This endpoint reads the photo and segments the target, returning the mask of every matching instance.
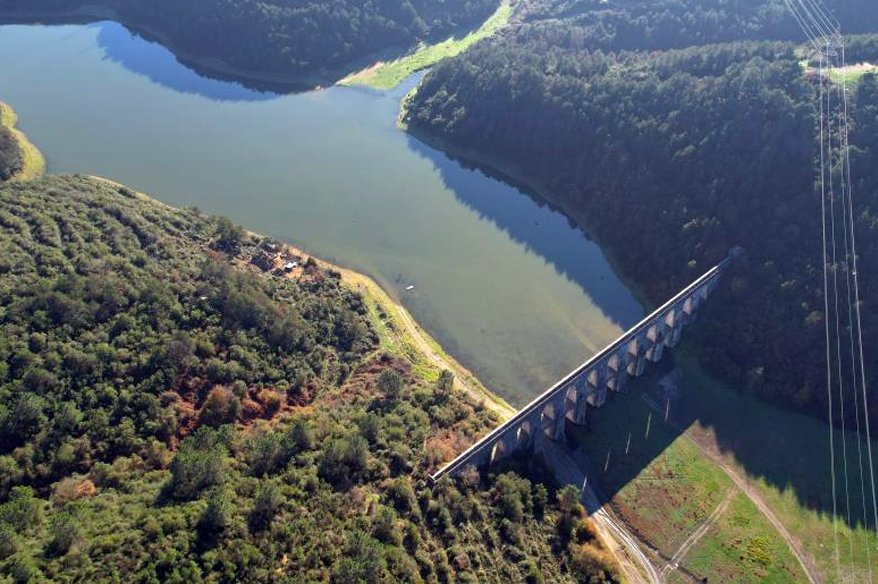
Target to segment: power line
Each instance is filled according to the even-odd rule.
[[[829,57],[821,53],[820,58],[820,164],[822,247],[822,262],[824,285],[824,312],[828,409],[830,457],[831,476],[832,484],[831,489],[832,497],[834,542],[836,570],[840,581],[840,567],[837,516],[837,506],[835,460],[832,383],[832,376],[830,346],[827,255],[825,171],[824,142],[824,124],[825,120],[824,109],[824,59]]]

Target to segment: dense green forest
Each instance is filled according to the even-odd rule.
[[[467,156],[500,158],[511,173],[544,186],[544,196],[565,210],[607,247],[618,267],[654,304],[662,301],[727,253],[731,246],[742,245],[748,254],[719,294],[696,342],[704,366],[739,387],[781,404],[825,416],[823,314],[819,193],[815,195],[817,77],[803,68],[801,47],[790,43],[762,41],[715,44],[664,51],[614,51],[586,48],[594,31],[568,23],[565,28],[522,26],[439,65],[426,77],[407,107],[406,121],[413,132]],[[858,254],[873,258],[878,249],[878,226],[876,222],[878,150],[876,76],[866,74],[852,90],[852,157]],[[860,275],[867,346],[878,346],[878,313],[870,300],[878,285],[878,274],[866,265]],[[877,59],[876,36],[851,38],[852,53],[859,59]],[[872,399],[870,415],[878,424],[878,408]],[[866,369],[871,383],[878,381],[878,372]]]
[[[660,0],[656,1],[626,0],[530,0],[522,3],[519,17],[526,24],[513,31],[517,37],[532,39],[538,37],[551,44],[566,43],[577,49],[632,50],[684,48],[688,46],[740,40],[802,40],[802,33],[784,0]],[[878,31],[878,11],[871,0],[827,0],[823,3],[830,9],[848,34]]]
[[[0,124],[0,182],[7,180],[16,172],[20,169],[22,162],[21,152],[13,133],[6,127]]]
[[[348,66],[352,61],[386,49],[409,49],[420,41],[439,38],[465,28],[475,28],[497,8],[500,0],[293,0],[94,0],[87,2],[76,0],[14,0],[4,2],[0,12],[14,13],[21,8],[48,12],[67,9],[78,4],[110,8],[118,14],[123,22],[156,34],[174,47],[197,57],[215,58],[246,73],[307,74],[326,68],[334,70]]]
[[[14,581],[277,582],[616,582],[611,559],[582,513],[576,488],[556,490],[511,472],[425,486],[426,471],[497,421],[453,386],[449,372],[430,380],[382,349],[366,299],[341,281],[339,274],[308,259],[293,276],[271,269],[278,242],[248,234],[228,221],[159,205],[126,189],[90,178],[61,176],[0,186],[0,566],[0,573]]]

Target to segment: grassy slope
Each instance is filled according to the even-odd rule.
[[[452,37],[432,45],[423,45],[411,54],[389,62],[380,62],[361,71],[348,76],[337,83],[341,85],[363,85],[382,90],[390,90],[413,73],[431,66],[445,58],[455,56],[477,41],[487,37],[506,25],[512,13],[514,0],[503,0],[495,13],[476,30],[461,38]]]
[[[598,469],[601,483],[608,492],[614,493],[613,502],[629,524],[660,554],[659,564],[673,557],[682,544],[712,513],[729,493],[738,491],[731,480],[692,444],[667,426],[660,415],[654,414],[642,399],[638,390],[633,389],[627,393],[619,395],[591,417],[591,430],[580,438],[580,442]],[[719,515],[717,522],[680,561],[681,568],[700,577],[714,577],[719,569],[724,577],[719,581],[744,582],[795,582],[805,580],[800,567],[788,549],[781,542],[777,534],[752,504],[740,502],[738,492],[731,507]],[[768,559],[757,552],[766,546],[768,541]],[[678,572],[670,580],[689,581]],[[602,472],[609,453],[608,471]],[[630,446],[625,454],[630,434]]]
[[[751,396],[744,395],[703,374],[693,359],[685,354],[680,361],[687,378],[687,393],[690,412],[700,412],[699,419],[689,430],[703,443],[719,443],[724,461],[733,469],[746,476],[791,533],[799,539],[827,582],[837,582],[834,554],[834,532],[838,529],[841,551],[839,559],[843,574],[854,573],[857,579],[866,579],[869,569],[866,547],[868,543],[873,561],[878,558],[878,536],[862,527],[861,495],[856,467],[857,446],[855,438],[849,434],[847,444],[850,472],[853,530],[843,521],[834,522],[822,509],[831,509],[831,489],[828,427],[823,421],[768,405]],[[841,461],[837,460],[839,509],[844,514]],[[840,458],[842,434],[836,429],[835,438],[836,456]],[[878,442],[873,440],[872,453],[878,452]],[[852,558],[849,549],[850,542],[854,545]],[[870,496],[867,477],[867,502]],[[867,450],[862,444],[864,459]]]
[[[18,117],[12,108],[3,102],[0,102],[0,125],[7,127],[11,130],[17,141],[23,157],[23,169],[14,176],[11,180],[19,181],[37,178],[45,173],[46,165],[45,159],[39,150],[27,137],[24,133],[16,128]]]

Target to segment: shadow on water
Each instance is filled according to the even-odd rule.
[[[600,248],[564,214],[552,207],[525,188],[490,170],[464,162],[409,136],[409,148],[421,156],[430,160],[446,185],[459,201],[483,218],[491,221],[516,241],[554,267],[557,271],[582,288],[607,317],[615,322],[625,331],[641,319],[643,314],[629,289],[616,277],[606,277],[613,272]],[[472,175],[474,171],[494,180],[480,182],[480,188],[473,188]],[[520,196],[509,197],[509,186],[516,189]]]
[[[607,497],[612,497],[637,477],[687,429],[697,433],[701,443],[712,444],[719,455],[732,458],[753,479],[760,480],[782,493],[791,494],[802,508],[830,516],[833,510],[827,423],[814,418],[779,408],[720,383],[704,374],[691,355],[705,329],[697,324],[686,332],[682,348],[668,352],[663,362],[651,366],[642,378],[633,380],[627,391],[614,397],[604,408],[591,412],[593,426],[576,432],[579,442],[589,444],[594,466],[601,467],[607,450],[623,452],[629,435],[644,434],[648,418],[655,424],[648,439],[640,440],[623,463],[615,459],[610,479],[602,481]],[[432,161],[445,183],[462,203],[496,224],[583,288],[607,315],[622,315],[615,320],[626,330],[642,317],[641,313],[626,314],[623,296],[631,293],[616,280],[595,282],[591,269],[605,258],[596,245],[583,254],[582,244],[572,245],[575,238],[588,238],[573,222],[529,191],[503,176],[441,152],[410,136],[409,147]],[[856,435],[847,432],[846,444],[849,462],[850,526],[874,526],[868,465],[863,468],[867,514],[864,520]],[[835,430],[838,520],[848,521],[847,509],[842,500],[844,491],[841,453],[842,433]],[[464,174],[475,170],[514,186],[525,196],[510,198],[498,182],[477,191]],[[668,400],[659,383],[674,371],[678,395]],[[721,287],[701,318],[710,318],[710,312],[723,309],[724,295]],[[666,423],[660,403],[668,407]],[[865,439],[861,447],[866,465]],[[873,452],[878,452],[878,443],[873,441]]]
[[[106,58],[122,66],[131,72],[145,76],[155,83],[178,92],[198,95],[216,101],[267,101],[277,98],[283,93],[303,92],[313,88],[303,85],[271,86],[267,84],[261,86],[241,80],[219,78],[179,59],[164,46],[149,39],[140,33],[131,31],[125,26],[113,21],[101,21],[88,26],[97,29],[97,43],[104,51]]]

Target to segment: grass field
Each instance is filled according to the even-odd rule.
[[[693,359],[684,353],[676,359],[685,373],[687,403],[678,405],[675,417],[691,420],[690,431],[701,443],[715,444],[725,463],[746,476],[791,533],[798,538],[828,583],[868,580],[870,558],[878,571],[878,540],[873,529],[869,531],[863,527],[863,493],[860,488],[857,441],[854,435],[847,434],[849,487],[852,525],[848,525],[841,452],[841,431],[835,431],[837,485],[839,520],[833,522],[832,509],[828,426],[819,420],[770,406],[751,396],[740,394],[703,374]],[[867,470],[865,475],[867,515],[871,523],[871,492]],[[838,530],[840,579],[836,571],[835,554],[835,535]],[[878,444],[873,440],[873,453],[878,453]],[[860,445],[865,457],[866,447],[864,442]]]
[[[710,581],[746,584],[760,582],[778,584],[802,582],[797,565],[783,542],[775,537],[771,537],[772,527],[742,491],[736,490],[729,506],[707,533],[690,551],[685,559],[689,569],[696,574],[710,577]]]
[[[829,75],[831,80],[836,83],[840,83],[843,81],[850,85],[855,84],[867,73],[878,74],[878,65],[863,63],[861,64],[851,65],[841,68],[834,68],[830,70]]]
[[[503,0],[496,12],[476,30],[460,38],[453,37],[432,45],[422,45],[410,54],[389,62],[380,62],[361,71],[348,76],[337,83],[341,85],[363,85],[382,90],[391,89],[413,73],[433,65],[441,60],[458,54],[477,41],[487,37],[506,25],[512,13],[514,0]]]
[[[669,582],[692,582],[692,576],[725,582],[799,582],[805,578],[797,561],[773,528],[726,475],[689,440],[665,422],[662,415],[651,410],[644,401],[640,390],[633,387],[591,414],[589,429],[581,432],[577,440],[585,449],[597,470],[603,488],[612,498],[614,505],[633,529],[667,561],[680,551],[683,543],[702,525],[710,525],[702,537],[678,558],[680,570],[667,573]]]

